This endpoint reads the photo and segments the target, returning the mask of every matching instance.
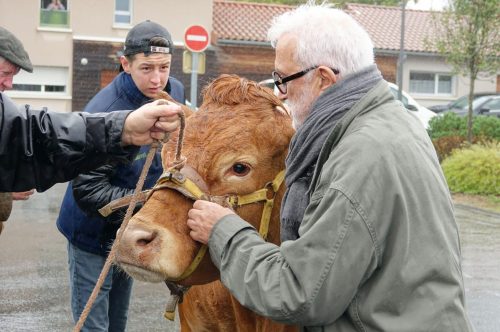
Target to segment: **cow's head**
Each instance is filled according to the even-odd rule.
[[[199,111],[187,118],[181,153],[186,157],[186,166],[180,172],[194,182],[207,196],[245,195],[263,188],[283,170],[289,142],[293,134],[291,120],[280,101],[270,90],[250,81],[234,76],[224,75],[212,82],[204,91],[204,99]],[[161,188],[154,191],[142,208],[130,221],[123,234],[117,253],[117,261],[125,271],[135,278],[152,282],[178,279],[188,269],[198,253],[201,245],[191,239],[186,223],[188,211],[194,202],[178,191],[168,188]],[[208,252],[195,271],[188,277],[177,282],[185,285],[206,283],[219,278],[217,269],[212,265]],[[236,207],[236,213],[259,229],[264,202],[258,202]],[[277,243],[279,239],[279,210],[284,187],[284,183],[278,190],[272,212],[268,240]],[[162,160],[164,169],[168,169],[174,157],[177,142],[175,138],[163,147]]]

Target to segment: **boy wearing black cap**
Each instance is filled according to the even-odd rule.
[[[124,211],[119,211],[106,218],[100,216],[97,210],[111,201],[133,193],[145,160],[148,147],[143,147],[132,164],[107,165],[87,174],[82,174],[69,184],[63,200],[57,224],[58,228],[68,240],[68,250],[73,318],[77,321],[95,285],[122,219]],[[169,76],[171,65],[173,46],[171,35],[163,26],[150,21],[145,21],[131,29],[126,38],[124,50],[120,60],[123,71],[106,87],[93,97],[84,110],[92,112],[105,112],[124,109],[134,109],[156,97],[159,92],[165,90],[177,101],[184,103],[184,88],[178,80]],[[132,280],[114,266],[109,273],[98,297],[86,321],[82,331],[125,331]],[[150,168],[144,184],[145,189],[151,188],[162,173],[160,153],[158,152]]]

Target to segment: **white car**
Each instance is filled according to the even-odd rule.
[[[259,85],[264,86],[273,90],[274,94],[277,95],[279,94],[279,92],[275,84],[273,79],[271,78],[272,79],[267,79],[263,80],[258,83]]]
[[[425,107],[420,105],[409,95],[404,91],[402,91],[402,102],[405,107],[414,114],[415,114],[427,130],[430,119],[437,115],[437,114]],[[391,91],[397,100],[398,94],[398,90],[399,90],[398,86],[390,82],[388,82]]]

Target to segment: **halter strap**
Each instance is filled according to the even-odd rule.
[[[232,208],[233,210],[240,206],[254,203],[264,201],[264,205],[259,228],[259,233],[265,241],[268,235],[270,220],[276,194],[284,180],[285,174],[285,170],[281,170],[272,181],[268,183],[262,188],[254,192],[243,195],[221,195],[223,196],[210,195],[203,191],[198,184],[176,168],[172,167],[164,172],[157,181],[155,185],[151,190],[142,192],[141,198],[141,202],[147,201],[156,190],[172,189],[180,193],[187,198],[193,200],[201,199],[211,201],[223,206]],[[201,245],[196,256],[188,267],[179,277],[170,279],[168,281],[177,281],[185,279],[191,275],[196,269],[202,260],[207,250],[207,245]],[[122,207],[129,204],[131,197],[126,196],[113,201],[99,210],[102,215],[105,216]],[[192,169],[190,169],[191,176],[196,177],[200,185],[206,188],[206,185],[198,174]]]

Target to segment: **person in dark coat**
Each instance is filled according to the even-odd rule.
[[[149,147],[144,146],[131,164],[111,163],[86,174],[82,174],[69,184],[63,200],[57,226],[68,241],[68,249],[71,295],[71,303],[74,320],[78,320],[102,270],[110,248],[123,217],[125,209],[116,212],[106,218],[99,215],[98,210],[111,201],[133,193],[142,170]],[[85,110],[92,112],[105,112],[138,107],[156,97],[160,91],[165,91],[178,102],[184,103],[184,87],[179,81],[169,75],[171,66],[173,43],[169,32],[162,26],[150,21],[145,21],[135,26],[127,35],[123,55],[120,59],[123,71],[88,103]],[[126,327],[128,309],[132,286],[132,280],[116,267],[112,267],[86,321],[82,331],[125,331]],[[145,190],[151,188],[162,173],[161,155],[159,150],[148,172],[144,186]]]
[[[13,77],[18,74],[21,69],[31,73],[33,69],[30,59],[21,42],[9,31],[0,27],[0,93],[13,88]],[[4,227],[3,221],[5,221],[9,218],[12,207],[12,200],[27,200],[34,193],[34,189],[20,192],[0,192],[0,206],[2,207],[0,210],[0,234]],[[0,102],[2,99],[0,96]]]
[[[46,109],[34,110],[28,105],[18,106],[2,92],[13,88],[13,77],[22,69],[28,72],[34,71],[31,62],[20,40],[9,31],[0,26],[0,234],[3,228],[3,222],[8,219],[12,206],[12,192],[29,192],[32,187],[41,193],[57,183],[73,179],[80,172],[89,171],[113,160],[125,162],[133,159],[138,148],[129,145],[141,145],[153,143],[153,139],[161,139],[166,131],[175,130],[178,125],[178,115],[180,108],[176,105],[156,105],[157,103],[146,105],[132,115],[127,111],[99,114],[50,112]]]

